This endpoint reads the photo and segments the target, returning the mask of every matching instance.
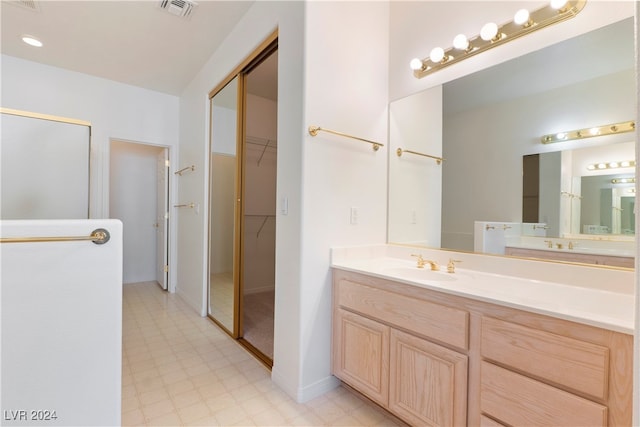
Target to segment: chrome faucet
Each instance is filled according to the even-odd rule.
[[[553,242],[550,240],[546,240],[543,242],[547,243],[547,247],[549,248],[553,248]]]

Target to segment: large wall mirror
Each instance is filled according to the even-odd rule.
[[[615,23],[391,103],[390,115],[389,213],[388,242],[477,252],[478,223],[487,222],[483,230],[509,230],[541,240],[571,239],[571,247],[592,246],[588,242],[603,241],[634,246],[635,166],[613,170],[587,170],[587,164],[635,160],[634,132],[549,144],[541,144],[542,135],[633,120],[637,103],[635,79],[633,17]],[[534,215],[528,215],[525,208],[529,203],[522,172],[530,155],[537,158],[529,164],[539,185]],[[397,147],[445,158],[442,163],[420,156],[396,155]]]

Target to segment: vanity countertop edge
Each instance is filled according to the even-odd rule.
[[[634,314],[635,298],[633,288],[634,270],[606,269],[495,257],[487,258],[480,254],[464,253],[454,253],[442,250],[405,247],[390,245],[373,245],[368,247],[332,248],[331,267],[435,291],[540,314],[627,334],[634,334]],[[413,268],[417,269],[415,257],[419,253],[427,259],[436,259],[441,269],[430,278],[429,265],[425,269],[426,280],[404,277],[396,271],[414,273]],[[456,273],[446,273],[447,259],[455,259],[461,262],[456,264]],[[561,271],[557,278],[550,275]],[[514,269],[518,271],[518,275],[512,275]],[[546,272],[540,270],[545,268],[552,271]]]

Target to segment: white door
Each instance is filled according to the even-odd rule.
[[[156,223],[157,237],[156,252],[157,256],[156,269],[156,280],[163,289],[167,291],[168,281],[168,236],[167,232],[168,220],[168,203],[169,181],[168,176],[169,170],[168,149],[161,150],[157,157],[157,196]]]

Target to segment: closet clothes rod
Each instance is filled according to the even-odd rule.
[[[194,171],[195,169],[195,165],[191,165],[191,166],[186,167],[179,170],[175,172],[174,173],[174,174],[182,176],[183,172],[187,171],[188,170]]]
[[[110,234],[108,230],[100,228],[95,230],[88,236],[62,236],[40,237],[8,237],[0,238],[0,243],[18,243],[41,242],[57,242],[80,241],[91,241],[96,244],[106,244],[110,239]]]
[[[254,136],[245,136],[245,141],[250,144],[264,146],[264,145],[268,145],[273,148],[277,148],[277,141],[276,139],[256,137]]]
[[[430,155],[410,150],[403,149],[399,147],[396,151],[397,157],[401,157],[403,153],[408,153],[421,156],[427,157],[436,160],[436,162],[439,166],[445,159],[444,158]]]
[[[321,131],[353,139],[365,142],[371,144],[374,151],[378,151],[380,147],[382,147],[385,145],[378,142],[350,135],[345,133],[332,130],[324,128],[317,126],[309,126],[308,131],[311,136],[315,136]]]

